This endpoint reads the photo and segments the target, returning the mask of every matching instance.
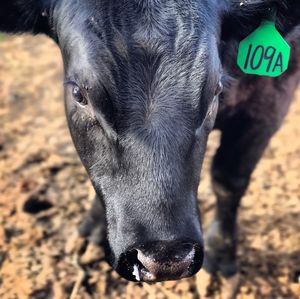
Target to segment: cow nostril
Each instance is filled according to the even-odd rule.
[[[140,272],[144,267],[140,262],[137,257],[138,255],[138,250],[134,249],[132,249],[121,256],[117,269],[116,269],[119,274],[125,278],[132,281],[141,281]]]
[[[167,280],[174,280],[190,276],[196,273],[201,267],[203,259],[203,248],[197,244],[187,243],[174,244],[174,242],[164,242],[157,242],[146,245],[148,246],[143,246],[138,249],[133,249],[125,253],[120,260],[117,269],[120,275],[129,280],[140,281],[153,282]]]
[[[192,262],[189,267],[189,271],[190,275],[191,276],[197,273],[200,269],[203,263],[204,253],[203,246],[196,245],[194,246],[195,252],[194,257]]]

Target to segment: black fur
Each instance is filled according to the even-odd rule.
[[[17,33],[30,32],[34,34],[40,33],[51,34],[51,26],[50,24],[51,10],[56,0],[26,0],[28,1],[20,0],[13,1],[9,0],[2,0],[0,4],[0,31],[11,33]]]

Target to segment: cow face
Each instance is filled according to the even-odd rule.
[[[231,40],[239,41],[254,28],[269,11],[271,5],[277,5],[279,22],[283,31],[288,32],[299,23],[300,7],[299,1],[282,1],[268,0],[238,1],[230,0],[218,1],[204,0],[182,1],[123,0],[119,1],[97,0],[5,0],[0,3],[0,31],[45,33],[55,39],[61,49],[65,68],[65,99],[67,118],[75,146],[99,197],[105,205],[109,244],[111,249],[110,260],[114,268],[124,277],[132,280],[155,281],[185,277],[193,274],[200,268],[203,256],[201,231],[196,197],[200,170],[208,135],[214,123],[218,105],[218,95],[221,90],[221,70],[217,48],[220,40],[219,31],[222,31],[222,45]],[[222,56],[226,57],[226,48],[222,47]],[[222,30],[218,28],[223,18]]]
[[[251,32],[269,12],[269,4],[278,1],[254,1],[259,9],[249,22],[249,15],[256,11],[247,8],[244,18],[238,1],[221,1],[224,5],[211,1],[151,1],[147,0],[101,1],[70,1],[64,0],[57,3],[53,13],[53,26],[56,39],[62,51],[65,67],[65,100],[67,117],[73,141],[98,195],[104,203],[108,230],[108,239],[111,251],[110,260],[114,268],[124,277],[131,280],[156,281],[186,277],[198,271],[201,266],[203,257],[202,238],[196,197],[200,171],[208,135],[214,124],[218,106],[218,94],[222,91],[220,62],[218,50],[221,16],[227,15],[223,21],[222,34],[223,42],[233,39],[240,39]],[[294,1],[295,15],[289,24],[290,29],[299,17],[299,4]],[[235,26],[244,19],[249,26]]]
[[[200,269],[202,261],[202,240],[197,203],[197,186],[208,134],[214,122],[218,105],[217,95],[220,91],[220,71],[216,40],[217,24],[208,4],[171,1],[154,2],[150,1],[103,1],[93,2],[63,1],[55,10],[54,17],[58,43],[62,51],[65,67],[65,104],[68,123],[75,146],[97,193],[105,205],[109,244],[111,249],[111,262],[121,275],[129,279],[133,279],[134,266],[138,266],[140,280],[153,281],[190,276]]]

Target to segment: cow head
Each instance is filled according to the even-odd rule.
[[[190,276],[198,271],[202,264],[203,254],[202,236],[197,205],[197,187],[208,135],[214,124],[218,106],[218,96],[222,89],[222,71],[218,49],[220,42],[222,15],[232,13],[230,4],[237,1],[211,1],[205,0],[181,1],[124,0],[120,1],[92,0],[83,1],[73,0],[7,1],[0,5],[0,29],[13,32],[27,31],[44,32],[54,38],[61,50],[65,69],[65,107],[70,131],[76,148],[97,193],[105,207],[112,266],[124,277],[131,280],[156,281]],[[224,34],[228,40],[235,30],[228,27],[233,18],[228,19]]]
[[[150,281],[184,277],[194,274],[201,266],[203,254],[201,231],[197,206],[197,192],[201,162],[204,154],[207,136],[213,125],[218,105],[217,96],[221,89],[221,75],[216,42],[218,28],[210,24],[217,24],[215,14],[208,4],[206,9],[201,9],[201,4],[179,3],[164,1],[104,1],[96,7],[94,3],[65,1],[56,7],[54,25],[65,66],[65,99],[68,122],[74,143],[96,191],[102,198],[106,211],[108,238],[112,254],[112,263],[125,278],[133,279],[134,266],[138,266],[140,279]]]

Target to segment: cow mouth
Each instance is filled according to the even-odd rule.
[[[161,281],[172,280],[177,280],[183,278],[189,277],[197,273],[202,265],[203,259],[203,249],[198,246],[193,246],[191,251],[184,257],[180,261],[174,260],[170,260],[167,256],[165,261],[155,261],[155,263],[159,268],[159,270],[153,271],[153,262],[147,257],[138,249],[133,249],[129,251],[122,255],[119,261],[118,266],[116,270],[121,276],[130,281],[139,282],[145,282],[152,283]]]

